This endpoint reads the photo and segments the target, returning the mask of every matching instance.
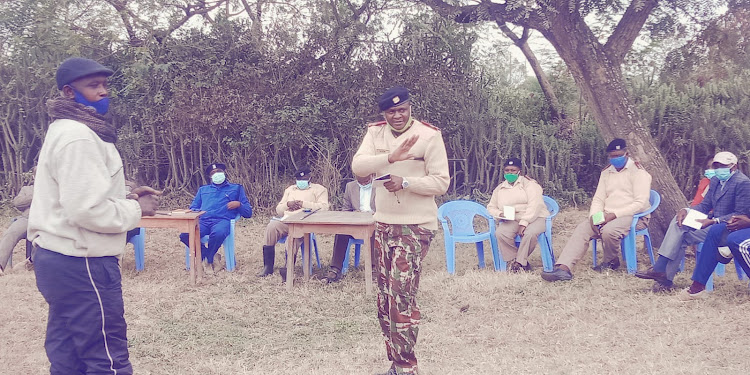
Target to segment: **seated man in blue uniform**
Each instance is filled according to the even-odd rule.
[[[226,166],[221,163],[215,163],[206,167],[205,171],[212,183],[200,187],[189,209],[196,211],[207,211],[200,218],[200,236],[209,236],[208,245],[202,245],[201,253],[204,272],[211,274],[222,269],[221,256],[216,254],[230,232],[230,221],[239,215],[249,219],[252,215],[252,209],[242,185],[229,183],[226,176]],[[180,233],[180,239],[187,247],[189,239],[188,233]],[[213,263],[216,255],[217,263]]]

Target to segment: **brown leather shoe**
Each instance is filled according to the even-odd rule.
[[[640,271],[640,270],[635,273],[635,276],[642,279],[648,279],[657,281],[658,283],[667,285],[671,284],[671,281],[667,279],[665,272],[659,272],[654,270],[653,267],[649,267],[646,271]]]

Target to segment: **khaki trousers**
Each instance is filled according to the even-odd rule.
[[[525,230],[518,247],[516,247],[515,241],[516,235],[519,225],[518,221],[512,220],[501,221],[496,228],[496,236],[498,241],[498,245],[504,261],[507,262],[514,260],[524,266],[528,264],[527,258],[534,250],[537,244],[538,235],[545,231],[546,227],[545,222],[545,218],[538,218],[529,223]]]
[[[587,251],[591,240],[595,233],[590,224],[590,219],[587,218],[576,227],[557,260],[556,265],[564,265],[572,270],[573,266],[584,257]],[[614,219],[602,227],[600,233],[604,249],[602,263],[608,262],[619,257],[620,249],[620,241],[628,234],[633,217],[629,215]],[[648,218],[640,218],[636,226],[637,229],[642,229],[646,227],[648,223]]]
[[[289,231],[288,225],[278,220],[271,220],[266,228],[265,235],[265,246],[274,246],[279,240],[287,235]],[[291,249],[296,249],[300,246],[302,238],[295,238],[292,244]]]

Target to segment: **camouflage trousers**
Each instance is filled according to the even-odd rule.
[[[375,255],[378,260],[378,317],[385,340],[388,359],[393,362],[392,366],[398,373],[417,374],[417,361],[414,350],[417,339],[419,322],[421,317],[416,298],[421,270],[421,261],[428,251],[430,243],[436,232],[414,225],[397,225],[378,222],[375,235]]]

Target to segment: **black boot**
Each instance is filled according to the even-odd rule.
[[[265,277],[273,274],[274,263],[275,257],[275,246],[263,246],[263,256],[264,266],[262,270],[256,275],[259,277]]]

